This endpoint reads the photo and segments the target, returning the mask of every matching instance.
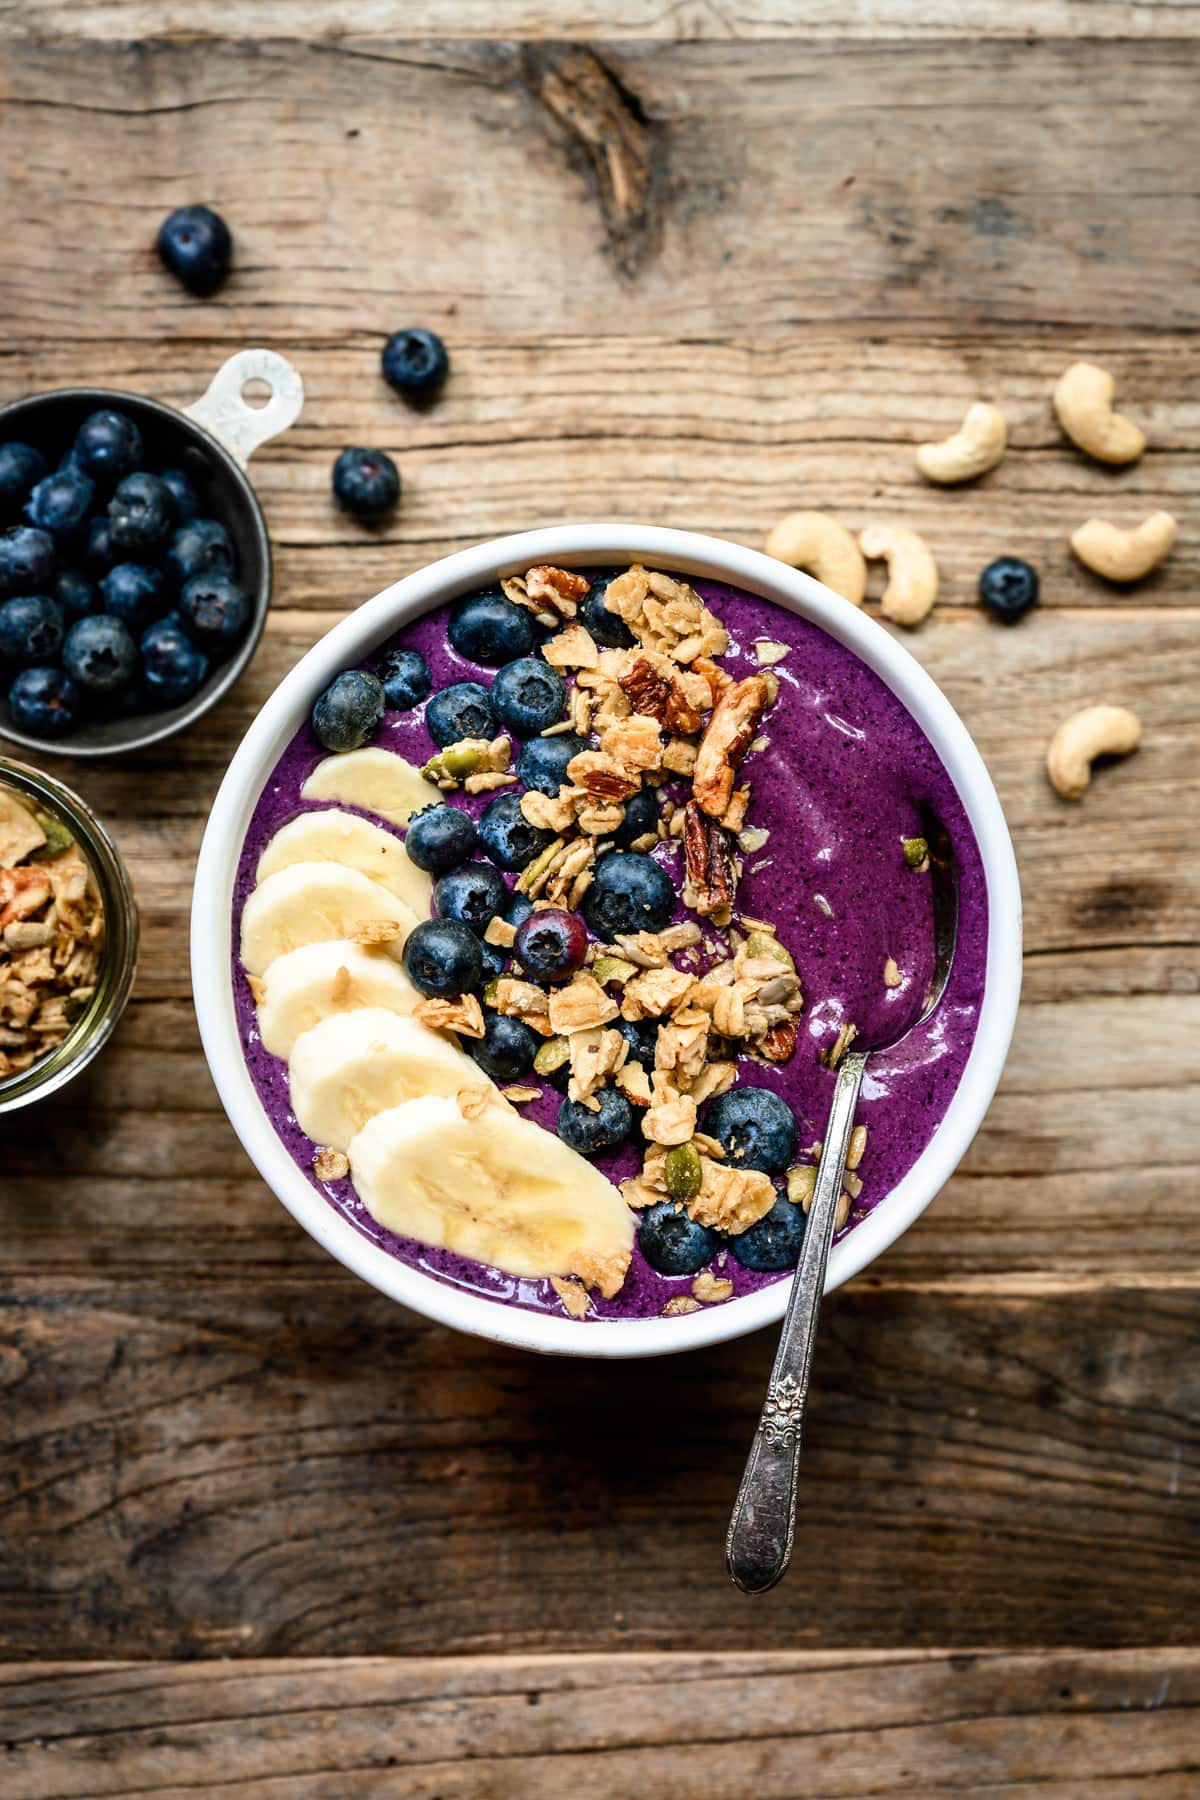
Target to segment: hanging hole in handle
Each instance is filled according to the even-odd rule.
[[[240,392],[242,401],[250,410],[259,411],[266,407],[274,396],[274,389],[270,382],[259,376],[255,376],[247,379],[242,385]]]

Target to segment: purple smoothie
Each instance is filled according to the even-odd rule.
[[[864,1041],[887,1037],[891,1020],[909,1018],[933,971],[929,878],[905,868],[899,840],[922,833],[921,808],[930,806],[949,832],[960,869],[960,913],[956,957],[944,998],[932,1019],[869,1064],[856,1119],[869,1128],[861,1191],[845,1233],[883,1200],[929,1144],[950,1103],[972,1047],[984,993],[988,899],[980,854],[954,785],[932,746],[897,697],[851,652],[813,625],[743,591],[697,580],[692,585],[728,629],[731,647],[719,663],[736,679],[757,670],[756,638],[788,644],[788,657],[774,666],[780,695],[759,730],[767,745],[747,756],[740,779],[752,787],[746,826],[769,832],[765,845],[745,857],[734,913],[771,922],[794,958],[805,998],[796,1052],[785,1065],[739,1059],[739,1083],[771,1087],[787,1101],[797,1118],[801,1151],[822,1136],[836,1076],[817,1060],[846,1020],[856,1024]],[[386,1251],[440,1281],[506,1304],[561,1313],[561,1303],[547,1281],[518,1277],[393,1234],[375,1223],[347,1181],[321,1184],[310,1168],[315,1146],[299,1129],[289,1109],[287,1065],[262,1049],[247,982],[237,959],[241,914],[261,852],[272,835],[298,813],[328,804],[300,800],[300,789],[324,752],[306,723],[287,747],[264,787],[243,843],[234,895],[233,978],[239,1028],[251,1077],[280,1138],[304,1174],[353,1225]],[[417,619],[382,646],[370,665],[392,647],[416,648],[430,664],[435,690],[464,678],[490,685],[496,671],[470,663],[448,644],[446,606]],[[650,1268],[636,1247],[625,1285],[613,1300],[591,1296],[596,1318],[659,1317],[668,1298],[690,1292],[691,1277],[666,1278]],[[421,706],[408,713],[388,713],[374,742],[421,765],[434,753]],[[740,1296],[791,1275],[754,1273],[723,1249],[718,1266]],[[636,1130],[630,1144],[594,1160],[614,1182],[639,1172],[643,1146]],[[545,1085],[541,1099],[519,1110],[552,1131],[561,1096]],[[651,852],[681,888],[682,851],[670,840]],[[449,797],[477,818],[491,797],[458,794]],[[891,956],[904,974],[903,986],[887,989],[882,968]],[[659,792],[685,798],[683,787]]]

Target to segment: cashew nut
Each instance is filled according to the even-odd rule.
[[[1145,434],[1132,421],[1112,409],[1115,380],[1108,371],[1092,363],[1078,362],[1071,365],[1059,379],[1054,391],[1054,407],[1064,432],[1078,447],[1097,460],[1111,464],[1125,464],[1138,460],[1145,448]]]
[[[916,452],[917,468],[930,481],[942,484],[960,483],[981,475],[997,465],[1004,456],[1007,440],[1007,428],[1004,416],[996,406],[978,401],[969,407],[958,432],[942,441],[920,444]]]
[[[1092,761],[1101,756],[1125,756],[1136,748],[1141,736],[1140,720],[1129,710],[1120,706],[1096,705],[1084,709],[1068,718],[1054,734],[1047,751],[1047,769],[1050,781],[1059,794],[1066,799],[1079,800],[1090,782]]]
[[[1132,582],[1148,574],[1162,562],[1172,547],[1176,533],[1176,522],[1168,512],[1160,511],[1147,516],[1136,528],[1125,530],[1101,519],[1089,519],[1071,535],[1070,544],[1079,560],[1095,572],[1113,582]]]
[[[865,559],[885,559],[888,564],[888,581],[881,599],[881,609],[884,615],[900,625],[915,626],[932,610],[938,591],[938,569],[932,553],[922,537],[907,527],[881,523],[867,526],[859,535],[859,547]]]
[[[856,606],[862,606],[866,587],[866,568],[854,536],[832,516],[814,512],[797,512],[786,517],[768,534],[766,553],[809,573]]]

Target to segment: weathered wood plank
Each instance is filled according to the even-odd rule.
[[[0,1750],[0,1778],[25,1800],[61,1800],[81,1793],[110,1800],[153,1792],[161,1800],[179,1800],[200,1790],[253,1800],[347,1800],[401,1794],[414,1800],[452,1792],[462,1800],[558,1800],[565,1789],[585,1800],[648,1792],[667,1800],[744,1800],[749,1780],[762,1800],[908,1794],[1067,1800],[1098,1789],[1121,1800],[1181,1800],[1195,1791],[1200,1703],[1200,1659],[1195,1651],[1156,1648],[1125,1652],[728,1654],[309,1660],[0,1667],[0,1708],[8,1741]]]
[[[604,260],[605,227],[581,153],[589,131],[572,134],[538,98],[548,50],[501,44],[261,44],[91,45],[13,44],[6,59],[3,134],[12,235],[3,270],[6,311],[43,337],[256,339],[285,327],[344,342],[421,316],[468,333],[651,332],[703,337],[787,331],[831,319],[853,329],[924,335],[940,321],[964,332],[1041,320],[1086,329],[1193,328],[1200,313],[1193,276],[1200,230],[1188,187],[1199,135],[1190,60],[1165,40],[1092,43],[1084,80],[1073,41],[855,45],[823,42],[620,46],[593,65],[611,75],[656,170],[638,280],[629,284]],[[240,244],[240,270],[216,304],[202,307],[167,289],[150,247],[155,225],[168,206],[201,193],[228,213]],[[111,169],[142,169],[136,204],[112,209]],[[110,230],[64,234],[66,216],[106,220]],[[1009,89],[1021,93],[1019,107],[995,103]]]
[[[487,536],[564,519],[631,518],[702,530],[761,546],[772,523],[800,505],[832,510],[856,529],[873,517],[893,517],[924,533],[939,558],[944,604],[974,604],[978,573],[995,554],[1023,554],[1040,567],[1044,608],[1193,605],[1200,581],[1200,538],[1188,525],[1200,512],[1200,349],[1193,338],[1103,340],[1075,332],[1032,331],[1019,338],[857,342],[826,334],[723,343],[680,342],[658,338],[453,339],[456,372],[439,407],[416,416],[396,402],[378,373],[379,337],[340,347],[299,341],[278,325],[271,334],[302,368],[309,400],[300,426],[255,458],[254,479],[265,505],[277,556],[277,594],[290,607],[326,609],[355,603],[416,565]],[[205,386],[224,349],[204,341],[142,347],[120,340],[48,342],[24,333],[0,355],[3,395],[91,380],[188,404]],[[1069,360],[1097,358],[1114,371],[1125,406],[1146,425],[1153,446],[1139,467],[1117,474],[1088,462],[1061,439],[1049,401],[1054,382]],[[1130,596],[1083,570],[1068,548],[1069,531],[1095,513],[1131,522],[1161,507],[1181,518],[1181,538],[1164,567]],[[1000,401],[1010,420],[1011,448],[1003,464],[983,484],[961,491],[933,488],[915,473],[914,444],[952,430],[977,394]],[[406,484],[403,506],[386,528],[365,530],[335,510],[330,491],[331,462],[346,443],[378,443],[396,458]]]
[[[22,1657],[503,1653],[665,1648],[686,1637],[714,1649],[1090,1644],[1192,1643],[1195,1620],[1182,1604],[1200,1565],[1197,1292],[1110,1292],[1009,1300],[854,1288],[827,1306],[806,1443],[804,1506],[792,1585],[758,1602],[735,1598],[720,1571],[723,1531],[772,1347],[764,1336],[663,1363],[609,1366],[537,1359],[432,1329],[367,1291],[312,1284],[271,1292],[251,1281],[214,1293],[176,1284],[146,1295],[112,1282],[103,1295],[39,1285],[10,1292],[4,1306],[0,1655]],[[803,1570],[822,1569],[822,1606],[804,1603]]]
[[[919,0],[862,0],[850,9],[836,0],[742,0],[732,5],[713,0],[409,0],[400,8],[391,0],[360,0],[351,17],[330,0],[147,0],[0,0],[0,37],[125,39],[168,36],[244,38],[419,39],[429,37],[560,39],[732,40],[824,37],[843,39],[1000,36],[1186,38],[1200,33],[1200,9],[1186,0],[1017,0]]]
[[[1110,947],[1177,949],[1186,993],[1191,948],[1200,944],[1200,851],[1194,826],[1197,730],[1193,699],[1200,677],[1194,612],[1146,609],[1129,602],[1119,609],[1035,615],[1014,630],[997,627],[976,609],[941,608],[908,642],[962,714],[992,770],[1014,837],[1024,886],[1026,946],[1034,955],[1103,952]],[[276,612],[250,671],[229,699],[185,736],[122,765],[62,765],[86,798],[117,827],[140,895],[145,933],[139,993],[176,998],[189,992],[184,930],[195,851],[229,752],[281,676],[332,621],[330,614]],[[1144,721],[1144,744],[1130,762],[1099,773],[1083,804],[1069,805],[1053,794],[1044,774],[1044,746],[1057,723],[1076,707],[1100,699],[1132,705]]]

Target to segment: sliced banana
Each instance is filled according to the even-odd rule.
[[[378,747],[369,747],[329,757],[317,765],[301,790],[302,798],[333,801],[358,807],[400,826],[406,825],[413,812],[442,800],[441,792],[423,777],[415,766],[394,753]]]
[[[382,1008],[401,1015],[410,1015],[421,997],[399,963],[381,950],[370,950],[343,938],[304,945],[276,959],[268,967],[265,978],[266,993],[259,1006],[257,1018],[260,1041],[270,1054],[287,1060],[297,1039],[329,1016],[365,1007]]]
[[[302,861],[332,861],[358,870],[406,901],[420,917],[429,915],[433,880],[410,860],[401,840],[361,816],[336,808],[329,809],[301,814],[280,829],[267,844],[257,866],[256,881],[260,883],[277,870]]]
[[[426,1096],[374,1115],[351,1141],[348,1152],[355,1189],[374,1218],[387,1229],[527,1277],[562,1275],[586,1269],[627,1264],[633,1243],[634,1218],[618,1190],[587,1160],[532,1121],[494,1107],[466,1120],[452,1099]]]
[[[328,862],[302,862],[281,869],[266,878],[248,897],[243,911],[241,937],[241,963],[250,974],[262,976],[273,961],[303,945],[330,939],[354,938],[355,928],[377,921],[394,921],[399,928],[396,948],[419,921],[410,905],[355,869]]]
[[[500,1106],[508,1105],[478,1065],[451,1041],[414,1018],[404,1017],[375,1006],[328,1017],[296,1039],[289,1063],[291,1109],[302,1131],[316,1143],[343,1150],[373,1116],[427,1094],[453,1097],[465,1089],[491,1091]]]

